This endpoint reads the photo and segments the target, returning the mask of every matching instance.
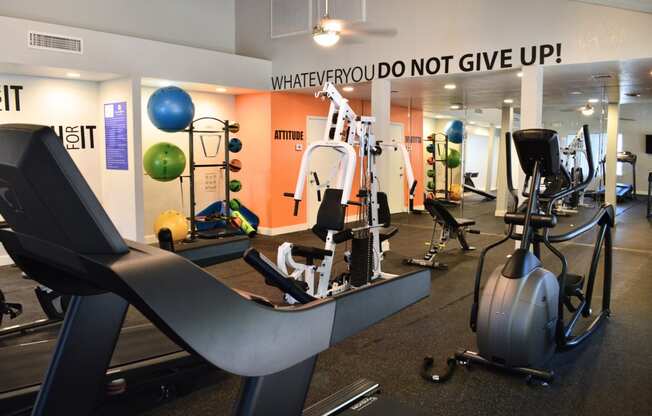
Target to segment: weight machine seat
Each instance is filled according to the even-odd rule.
[[[399,231],[397,227],[383,227],[385,228],[381,228],[379,233],[380,239],[381,242],[385,241],[391,238],[399,232],[397,231]]]
[[[331,250],[327,250],[320,248],[308,246],[298,245],[293,244],[291,254],[299,256],[312,260],[323,260],[325,257],[334,255]]]
[[[465,227],[472,226],[476,224],[476,221],[472,219],[461,218],[457,218],[457,216],[455,219],[456,223],[457,221],[458,227]]]
[[[0,212],[12,229],[0,229],[0,241],[17,265],[35,280],[57,291],[78,296],[64,323],[64,331],[76,329],[84,307],[98,301],[93,294],[114,293],[135,307],[169,338],[188,351],[229,372],[244,376],[262,376],[285,370],[325,350],[336,343],[428,296],[430,292],[430,274],[422,271],[385,280],[332,297],[297,306],[283,307],[260,304],[255,297],[232,289],[220,280],[177,254],[144,244],[123,240],[55,133],[50,128],[32,125],[3,125],[0,129]],[[66,348],[67,337],[62,337],[66,354],[78,354]],[[179,302],[180,293],[190,302]],[[59,366],[52,371],[59,375]],[[89,382],[79,379],[76,384]],[[104,344],[112,341],[101,338]]]
[[[353,238],[352,232],[349,228],[344,230],[340,231],[333,234],[333,241],[335,244],[339,244],[349,240]],[[324,242],[326,242],[327,236],[329,230],[320,228],[316,225],[312,227],[312,232]]]

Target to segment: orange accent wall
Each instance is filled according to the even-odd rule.
[[[237,118],[241,125],[240,136],[243,141],[243,149],[238,156],[243,161],[243,169],[241,173],[243,189],[238,196],[253,211],[260,217],[262,227],[277,228],[306,223],[306,199],[301,203],[298,217],[293,216],[293,199],[282,196],[284,192],[293,192],[303,152],[295,150],[295,144],[301,143],[305,151],[307,144],[307,116],[327,117],[330,102],[317,99],[312,95],[283,92],[266,93],[241,95],[236,97],[236,106]],[[403,123],[405,136],[411,135],[421,137],[423,125],[422,111],[412,110],[412,117],[408,117],[408,108],[392,106],[390,117],[391,121]],[[418,143],[407,143],[418,186],[414,204],[423,204],[422,146]],[[304,131],[304,140],[300,142],[291,140],[274,140],[274,130]],[[353,110],[360,115],[370,115],[371,105],[369,101],[353,100],[349,103]],[[357,193],[359,180],[357,167],[352,194]],[[357,207],[350,207],[346,215],[355,215]]]
[[[238,136],[243,141],[243,149],[238,153],[231,156],[241,160],[243,167],[238,176],[243,185],[242,190],[233,196],[239,199],[260,218],[260,226],[271,227],[270,198],[272,188],[270,174],[272,168],[271,161],[271,143],[270,139],[271,125],[271,98],[270,93],[256,93],[236,96],[236,117],[241,126]]]

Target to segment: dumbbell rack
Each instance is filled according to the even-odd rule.
[[[450,182],[452,169],[448,168],[446,163],[449,149],[449,139],[447,134],[434,132],[425,139],[432,144],[432,151],[427,153],[431,155],[433,162],[432,166],[433,174],[432,178],[433,184],[432,192],[434,199],[450,204],[457,204],[450,199]],[[437,162],[442,163],[444,170],[444,189],[437,189]],[[440,144],[443,144],[444,150],[444,158],[437,156]],[[443,193],[444,197],[440,199],[437,195]]]
[[[189,141],[189,175],[187,175],[189,182],[189,211],[190,231],[185,242],[191,242],[201,237],[197,229],[195,184],[195,170],[198,168],[219,168],[224,169],[225,175],[225,193],[224,212],[226,217],[231,217],[230,198],[230,171],[229,167],[230,159],[230,153],[229,146],[231,125],[228,120],[222,120],[212,117],[202,117],[191,121],[189,127],[183,131],[188,133]],[[194,156],[194,134],[219,134],[224,133],[224,160],[219,163],[195,163]],[[216,121],[222,124],[224,128],[217,130],[204,130],[195,128],[195,123],[207,120]],[[232,232],[236,235],[240,230]]]

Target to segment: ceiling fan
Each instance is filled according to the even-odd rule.
[[[360,43],[352,36],[380,36],[391,37],[396,35],[397,29],[382,29],[364,28],[350,29],[365,22],[347,22],[341,19],[332,19],[329,14],[329,0],[325,0],[325,9],[324,14],[317,24],[314,26],[312,34],[313,40],[319,45],[325,47],[331,47],[338,43],[342,36],[346,37],[345,43]],[[345,28],[346,24],[350,28]]]

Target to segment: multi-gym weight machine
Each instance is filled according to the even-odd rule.
[[[332,83],[326,83],[316,97],[331,100],[323,139],[309,145],[303,155],[294,193],[284,194],[295,199],[294,216],[298,212],[309,170],[310,162],[318,149],[329,149],[338,153],[339,157],[334,167],[332,176],[323,184],[316,178],[318,200],[320,204],[316,223],[312,230],[325,244],[324,248],[306,247],[287,242],[278,247],[277,262],[280,269],[289,276],[311,296],[323,297],[366,284],[375,279],[392,276],[382,271],[381,265],[383,254],[382,243],[399,231],[394,227],[390,227],[390,213],[386,193],[380,192],[376,161],[384,151],[401,151],[407,176],[410,198],[412,202],[416,185],[407,150],[403,144],[385,144],[377,140],[373,132],[374,117],[358,116]],[[351,241],[351,251],[344,254],[348,264],[348,272],[331,280],[336,244]],[[345,228],[346,208],[350,205],[358,206],[358,228]],[[356,166],[358,160],[360,181],[358,193],[351,199]],[[305,263],[295,260],[294,256],[304,257]],[[285,300],[295,302],[288,294]],[[315,265],[316,260],[320,261],[319,265]]]

